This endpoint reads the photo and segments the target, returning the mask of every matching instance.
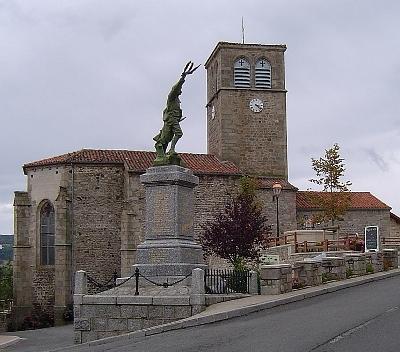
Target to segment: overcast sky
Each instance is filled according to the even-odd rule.
[[[302,190],[311,187],[308,179],[314,176],[310,159],[321,155],[336,142],[341,146],[341,153],[346,162],[346,178],[353,182],[352,191],[370,191],[393,208],[394,212],[400,215],[400,6],[399,0],[290,0],[271,1],[267,0],[138,1],[134,0],[0,0],[0,233],[13,233],[12,209],[13,190],[26,190],[26,181],[21,167],[24,163],[85,148],[153,150],[152,138],[161,126],[161,112],[164,107],[167,93],[188,60],[203,64],[218,41],[241,42],[241,17],[244,17],[246,43],[287,44],[286,71],[289,159],[289,180]],[[206,73],[203,65],[186,83],[181,97],[184,114],[189,117],[182,125],[185,135],[178,143],[177,151],[206,153]]]

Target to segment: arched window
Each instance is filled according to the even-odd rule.
[[[262,58],[256,62],[255,71],[255,87],[258,88],[271,88],[271,67],[270,63],[266,60]]]
[[[239,58],[234,64],[234,86],[237,87],[241,87],[246,88],[250,87],[250,65],[248,61],[243,58]]]
[[[40,213],[40,259],[42,265],[54,265],[55,261],[55,249],[54,245],[55,241],[55,216],[54,209],[51,203],[47,201],[41,208]]]

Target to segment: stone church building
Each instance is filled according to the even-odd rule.
[[[75,270],[84,270],[99,282],[106,282],[115,271],[120,276],[130,275],[137,247],[144,237],[144,190],[138,178],[151,165],[156,156],[154,152],[119,150],[84,150],[25,164],[22,169],[27,178],[27,190],[15,192],[14,303],[17,322],[29,315],[34,305],[39,306],[55,318],[56,323],[61,323],[64,311],[71,301]],[[250,175],[259,177],[258,197],[275,233],[276,205],[273,201],[272,185],[277,181],[283,186],[279,200],[280,232],[303,227],[305,216],[312,212],[304,194],[288,182],[286,104],[284,54],[287,46],[280,45],[238,44],[219,42],[205,64],[207,72],[207,154],[181,154],[183,160],[199,179],[199,186],[195,188],[195,209],[194,213],[195,235],[200,233],[202,225],[222,209],[229,197],[237,192],[241,175]],[[379,224],[382,236],[389,236],[391,216],[390,208],[366,192],[360,204],[376,201],[375,205],[351,209],[348,221],[355,224],[351,231],[361,231],[363,226]]]

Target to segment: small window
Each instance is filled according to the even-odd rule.
[[[246,88],[250,87],[250,65],[248,61],[243,58],[240,58],[235,62],[234,67],[234,86],[236,87],[243,88],[241,87]]]
[[[271,88],[271,66],[269,62],[267,60],[263,59],[259,59],[256,64],[255,69],[255,87],[258,88]]]
[[[55,249],[54,245],[55,241],[55,219],[54,208],[50,202],[46,202],[42,207],[40,213],[40,259],[42,265],[54,265],[55,261]]]

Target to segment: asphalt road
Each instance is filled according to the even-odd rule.
[[[172,331],[147,337],[142,340],[130,343],[118,341],[106,345],[90,347],[90,351],[102,351],[117,352],[133,351],[138,352],[181,352],[206,351],[231,352],[235,351],[290,352],[301,352],[305,351],[326,352],[339,351],[344,352],[373,351],[396,352],[400,350],[400,276],[343,290],[329,294],[255,313],[246,316],[204,326]]]
[[[184,352],[205,351],[232,352],[237,351],[288,352],[292,351],[297,352],[309,351],[318,352],[367,352],[371,351],[388,352],[400,351],[400,276],[390,278],[342,290],[241,317],[197,327],[171,331],[156,335],[148,336],[138,341],[117,340],[103,345],[89,347],[89,351],[97,352],[103,351],[116,352],[134,351],[139,352]],[[69,345],[72,340],[72,328],[64,327],[14,333],[10,333],[26,338],[26,340],[0,350],[10,352],[38,352]],[[88,351],[76,345],[74,351]]]

